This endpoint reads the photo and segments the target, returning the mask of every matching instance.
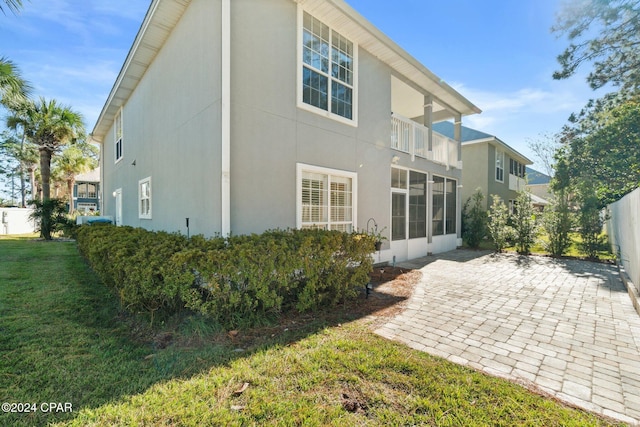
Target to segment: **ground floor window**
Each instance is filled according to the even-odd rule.
[[[456,234],[456,228],[457,194],[457,181],[449,178],[433,176],[432,202],[433,210],[432,221],[433,235]]]
[[[354,230],[354,215],[356,179],[356,174],[350,172],[333,170],[306,165],[298,165],[298,209],[299,213],[298,220],[300,228],[318,228],[350,232]]]
[[[151,177],[148,177],[139,181],[139,218],[144,219],[151,219]]]

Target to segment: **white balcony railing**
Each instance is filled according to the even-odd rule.
[[[403,152],[410,154],[413,160],[415,156],[432,160],[433,162],[442,164],[448,167],[459,167],[458,160],[458,149],[459,143],[436,132],[433,132],[432,139],[432,150],[428,151],[428,138],[429,128],[419,124],[407,118],[394,114],[392,116],[391,148]]]

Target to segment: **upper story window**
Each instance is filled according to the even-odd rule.
[[[80,198],[96,198],[97,196],[97,191],[96,186],[95,184],[87,183],[82,183],[77,185],[77,197]]]
[[[526,177],[525,176],[526,170],[526,166],[523,164],[514,160],[515,159],[510,159],[510,174],[522,178]]]
[[[122,158],[123,154],[123,142],[122,119],[122,109],[120,109],[115,118],[114,129],[115,154],[115,161],[118,162]]]
[[[331,117],[354,124],[356,113],[356,45],[339,33],[306,12],[302,12],[301,81],[301,106],[317,111],[321,110],[328,113]]]
[[[504,182],[504,173],[505,153],[502,151],[496,149],[495,168],[495,177],[496,181],[503,182]]]

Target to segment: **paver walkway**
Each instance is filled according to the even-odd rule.
[[[403,342],[413,348],[495,375],[518,381],[534,387],[576,406],[635,425],[640,425],[640,317],[635,311],[615,266],[574,260],[558,260],[542,257],[520,257],[516,255],[479,253],[465,249],[403,263],[403,267],[420,268],[423,275],[404,311],[376,331],[379,335]]]

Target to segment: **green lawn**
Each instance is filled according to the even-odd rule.
[[[252,331],[242,331],[233,339],[215,332],[215,327],[203,320],[185,316],[181,323],[167,321],[163,329],[149,330],[144,321],[120,314],[116,302],[85,265],[72,242],[50,242],[0,238],[0,402],[35,403],[38,411],[26,414],[0,413],[0,426],[75,425],[181,426],[224,425],[419,425],[458,426],[495,425],[564,426],[615,425],[593,415],[563,406],[506,381],[493,378],[387,341],[371,333],[366,319],[356,320],[346,311],[287,319],[287,323]],[[73,413],[44,413],[41,404],[47,402],[71,403]],[[160,339],[170,334],[171,340]]]

